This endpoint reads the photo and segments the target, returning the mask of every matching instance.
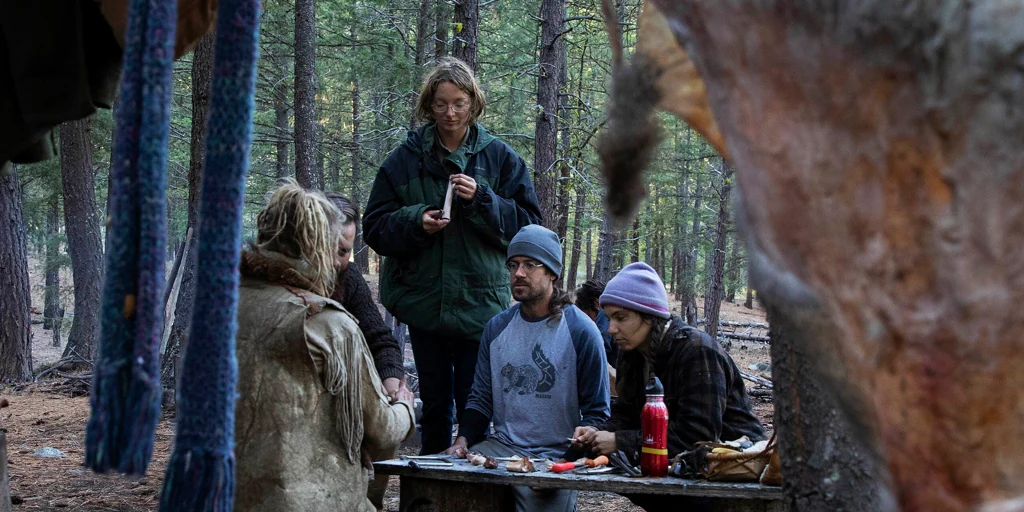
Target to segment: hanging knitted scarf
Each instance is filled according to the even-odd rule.
[[[111,469],[130,474],[143,474],[151,457],[155,429],[159,418],[161,391],[158,353],[162,323],[166,224],[165,209],[165,171],[169,130],[172,67],[177,3],[163,0],[131,0],[125,34],[125,48],[119,106],[116,111],[116,133],[111,174],[105,276],[101,309],[101,330],[90,403],[92,412],[86,431],[86,465],[101,473]]]
[[[260,7],[260,0],[220,0],[218,8],[213,69],[199,214],[195,302],[189,337],[182,361],[180,390],[177,400],[177,427],[174,450],[166,470],[160,511],[229,511],[233,509],[234,486],[234,413],[237,379],[235,342],[243,204],[251,140]]]

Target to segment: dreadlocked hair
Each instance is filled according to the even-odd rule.
[[[671,341],[667,335],[668,328],[675,318],[667,320],[648,314],[638,312],[642,321],[648,323],[651,327],[647,338],[643,344],[635,350],[619,353],[616,374],[616,388],[618,399],[630,402],[636,397],[643,395],[648,381],[652,373],[650,359],[658,354],[663,353]]]
[[[266,205],[257,217],[257,236],[256,245],[261,248],[300,260],[309,267],[313,292],[325,296],[330,296],[333,290],[336,274],[334,261],[341,235],[340,226],[343,214],[320,191],[303,189],[293,178],[288,178],[272,193]]]

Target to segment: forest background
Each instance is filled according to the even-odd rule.
[[[590,277],[607,281],[617,269],[632,261],[646,261],[660,273],[688,321],[716,331],[721,300],[743,300],[752,308],[744,252],[728,216],[732,169],[698,134],[672,116],[662,118],[667,135],[645,180],[649,197],[630,227],[614,231],[601,203],[604,190],[595,145],[606,118],[611,53],[606,29],[596,3],[590,0],[484,0],[354,1],[268,0],[262,16],[254,134],[244,215],[245,237],[252,239],[255,217],[278,180],[293,175],[304,186],[345,193],[364,209],[378,166],[416,123],[411,114],[422,77],[438,57],[450,55],[464,59],[475,69],[489,101],[481,124],[514,147],[530,167],[546,224],[564,240],[565,264],[562,286],[570,291]],[[60,157],[40,164],[18,166],[0,181],[0,246],[6,246],[4,275],[13,284],[0,300],[0,310],[40,309],[45,325],[68,362],[91,359],[98,333],[106,201],[113,129],[112,111],[102,110],[88,119],[63,124],[58,131]],[[175,63],[167,194],[169,287],[165,354],[176,355],[191,311],[194,269],[194,243],[187,243],[195,222],[212,59],[212,35],[206,36],[195,50]],[[33,375],[27,322],[7,322],[0,326],[0,353],[21,355],[0,358],[0,381],[24,381]],[[635,46],[640,1],[616,2],[623,43],[628,52]],[[375,275],[380,259],[357,238],[354,258],[363,271]],[[29,266],[45,274],[44,282],[31,289],[27,277]],[[174,369],[165,365],[165,384],[172,385]],[[29,298],[42,295],[42,305]]]

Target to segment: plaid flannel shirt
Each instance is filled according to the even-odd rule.
[[[717,341],[674,316],[666,334],[670,341],[663,350],[653,355],[651,369],[662,382],[665,392],[665,402],[669,411],[668,448],[670,457],[690,449],[699,441],[733,440],[746,434],[753,442],[765,438],[764,428],[751,411],[749,401],[739,369]],[[612,405],[610,419],[597,428],[616,433],[616,446],[635,462],[639,460],[642,443],[640,417],[646,398],[643,392],[647,378],[641,370],[630,377],[638,380],[634,396],[619,396]],[[619,358],[635,358],[636,367],[643,368],[642,355],[636,351],[619,353]]]

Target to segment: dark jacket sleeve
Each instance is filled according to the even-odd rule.
[[[423,204],[403,205],[389,177],[388,167],[397,165],[400,159],[396,154],[400,149],[391,155],[378,172],[369,197],[363,224],[365,241],[374,251],[384,256],[399,256],[415,252],[432,245],[438,238],[429,234],[422,228],[422,214],[429,209],[431,205]]]
[[[404,373],[404,359],[397,341],[394,337],[391,330],[385,323],[374,301],[370,290],[359,268],[352,263],[343,276],[343,295],[339,302],[357,319],[362,332],[374,359],[376,369],[381,379],[394,378],[402,379]]]
[[[610,419],[596,428],[603,431],[614,432],[617,450],[622,450],[634,463],[638,461],[642,440],[640,428],[640,414],[643,406],[617,398],[612,402]]]
[[[468,217],[472,226],[484,233],[496,237],[501,245],[507,245],[511,239],[523,226],[541,223],[542,219],[538,199],[526,165],[521,158],[503,143],[495,141],[505,146],[499,183],[493,188],[484,184],[478,184],[477,191],[471,203],[466,206],[470,213]]]

